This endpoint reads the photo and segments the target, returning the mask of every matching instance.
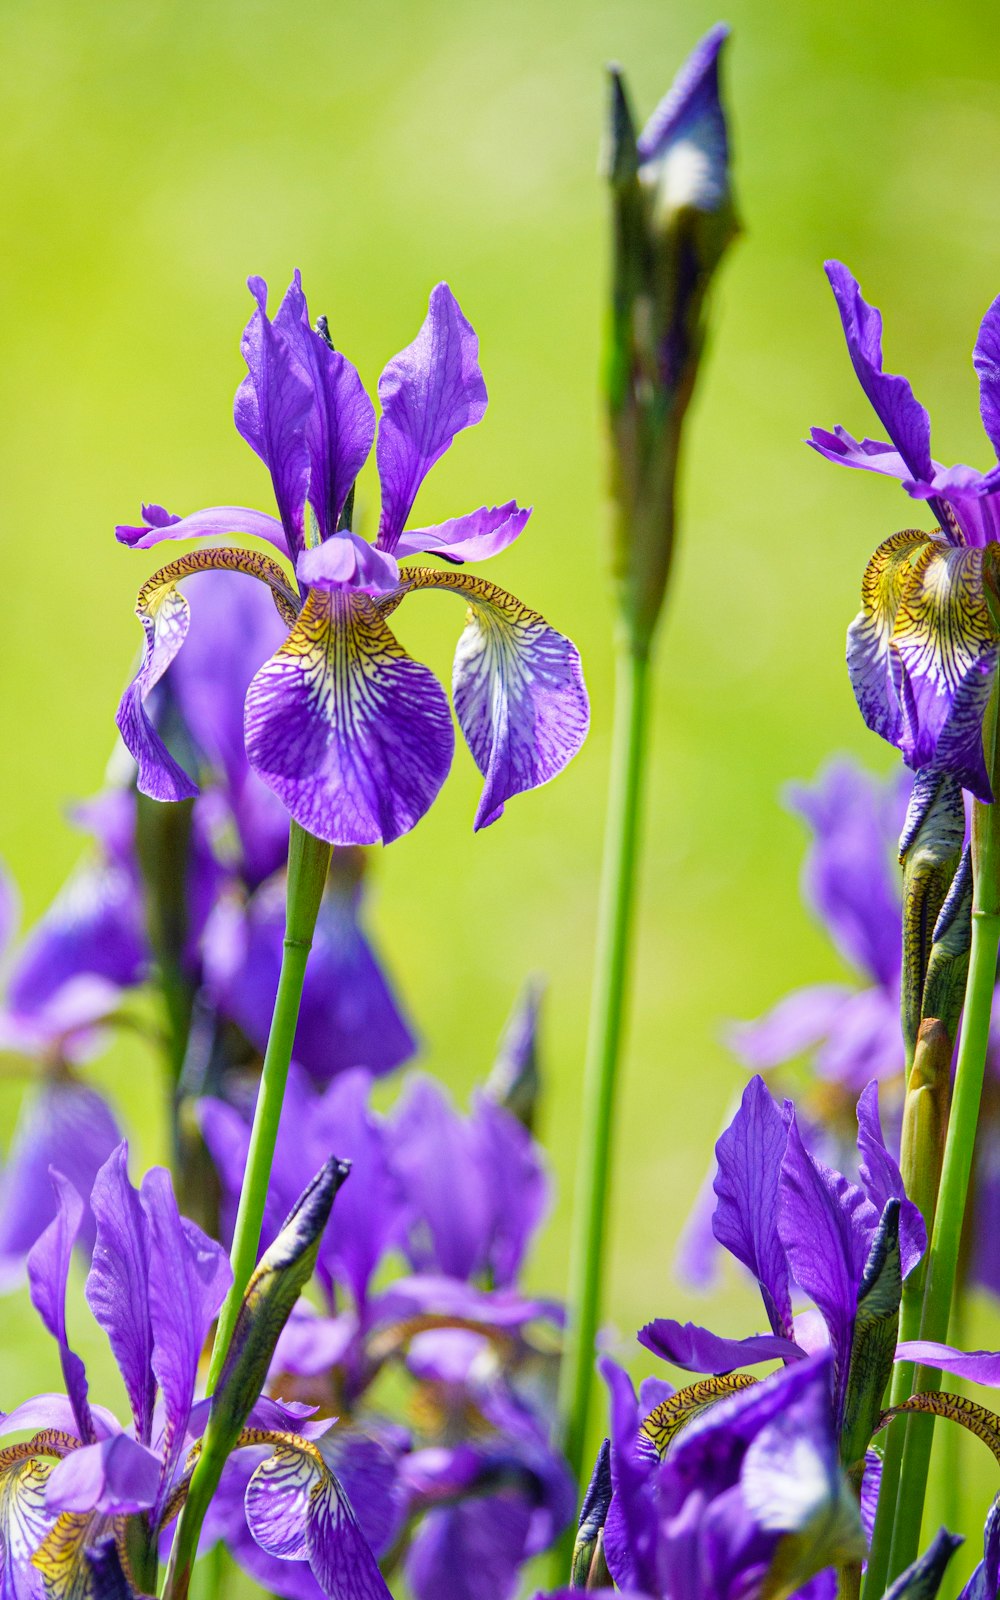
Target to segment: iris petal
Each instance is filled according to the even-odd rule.
[[[297,602],[285,572],[272,559],[257,552],[227,547],[193,551],[162,568],[140,588],[135,609],[146,635],[144,655],[138,672],[122,697],[115,720],[127,747],[139,765],[137,783],[141,792],[162,801],[192,798],[198,789],[166,748],[146,713],[144,703],[183,645],[190,617],[187,601],[176,586],[181,579],[202,571],[221,569],[242,571],[269,584],[279,611],[289,624],[296,618]]]
[[[847,663],[852,686],[865,723],[889,743],[898,744],[902,725],[902,715],[894,680],[891,644],[897,614],[904,593],[912,575],[914,558],[930,542],[927,534],[917,530],[902,530],[883,542],[869,560],[862,582],[862,610],[849,627],[847,639]]]
[[[182,518],[172,515],[155,506],[143,506],[144,522],[138,526],[118,525],[115,530],[118,541],[133,549],[146,549],[163,542],[205,537],[225,538],[235,535],[256,537],[271,543],[282,555],[289,556],[288,544],[279,520],[271,515],[247,508],[234,506],[212,507],[197,511]]]
[[[257,774],[274,789],[300,826],[333,844],[387,843],[411,829],[431,805],[451,765],[454,737],[446,698],[432,672],[407,656],[368,597],[313,589],[286,643],[256,675],[247,694],[245,724],[247,752]]]
[[[511,594],[473,574],[414,567],[404,572],[402,590],[436,588],[453,591],[469,601],[468,622],[457,647],[453,675],[453,699],[460,726],[485,782],[474,825],[477,830],[495,821],[502,813],[506,799],[550,780],[567,765],[583,743],[589,724],[589,706],[579,655],[574,644]]]
[[[48,1509],[45,1496],[48,1478],[57,1463],[56,1459],[34,1451],[28,1443],[0,1453],[0,1600],[19,1600],[34,1589],[28,1576],[32,1557],[55,1521],[55,1514]]]
[[[531,510],[518,507],[514,500],[497,507],[482,507],[475,511],[431,527],[409,530],[401,535],[395,547],[395,553],[398,558],[413,554],[428,553],[439,555],[450,561],[462,562],[485,559],[498,553],[512,543],[522,532],[531,514]]]
[[[984,427],[1000,460],[1000,296],[991,303],[982,321],[973,354],[973,362],[980,381],[980,409]]]
[[[908,765],[917,769],[931,763],[951,773],[980,800],[989,804],[993,798],[983,756],[982,725],[997,658],[997,634],[990,617],[984,589],[985,550],[929,544],[917,559],[901,595],[891,642],[902,670],[900,699],[902,709],[899,746]]]

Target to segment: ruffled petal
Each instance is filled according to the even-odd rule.
[[[138,764],[137,784],[141,792],[161,801],[192,798],[199,790],[168,750],[145,711],[144,702],[173,661],[184,642],[189,622],[189,605],[176,586],[180,580],[201,571],[220,569],[242,571],[269,584],[280,614],[291,624],[297,613],[297,599],[283,570],[266,555],[238,549],[224,547],[191,552],[160,570],[140,589],[135,608],[146,637],[143,659],[136,677],[124,693],[115,719],[125,744]]]
[[[485,782],[473,825],[477,830],[494,822],[502,814],[505,802],[516,794],[548,782],[564,768],[581,747],[589,727],[589,704],[578,652],[572,642],[551,628],[543,617],[497,586],[470,574],[412,567],[402,574],[402,590],[444,588],[465,598],[469,605],[468,621],[456,651],[453,675],[453,699],[460,726]]]
[[[1000,461],[1000,296],[988,308],[980,327],[973,355],[973,363],[979,378],[980,390],[980,409],[984,428]]]
[[[370,452],[375,433],[375,410],[353,365],[310,325],[309,312],[297,270],[274,318],[274,328],[282,336],[308,374],[312,392],[312,402],[305,423],[305,439],[309,461],[308,496],[325,539],[335,534],[349,492]]]
[[[236,393],[233,418],[239,432],[269,470],[289,550],[296,554],[302,547],[302,519],[310,466],[305,431],[314,400],[309,375],[286,339],[266,315],[267,287],[262,278],[250,277],[247,284],[257,303],[243,334],[241,349],[249,372]]]
[[[526,525],[531,514],[531,508],[519,508],[514,500],[497,507],[482,507],[473,512],[427,528],[410,530],[402,533],[395,547],[396,557],[424,553],[437,555],[454,562],[478,561],[493,556],[514,542]]]
[[[704,1328],[691,1323],[681,1324],[672,1319],[659,1318],[645,1325],[638,1333],[638,1342],[655,1355],[688,1371],[717,1375],[724,1375],[746,1366],[777,1359],[787,1360],[801,1358],[805,1353],[790,1339],[773,1335],[755,1335],[742,1339],[723,1338]]]
[[[247,508],[232,506],[209,507],[181,518],[162,511],[158,506],[143,506],[144,522],[138,526],[117,525],[115,531],[117,540],[132,549],[150,548],[162,542],[206,537],[223,538],[248,536],[265,540],[286,557],[290,556],[288,543],[279,520],[271,515]]]
[[[393,553],[423,479],[437,460],[446,452],[457,432],[482,420],[487,404],[486,388],[478,362],[478,339],[447,284],[441,282],[431,292],[428,314],[415,341],[388,363],[377,386],[383,411],[375,450],[383,497],[378,539],[380,548]]]
[[[836,299],[852,364],[863,389],[913,478],[927,480],[933,476],[934,466],[930,452],[930,425],[927,412],[916,399],[906,378],[884,372],[881,344],[882,320],[880,312],[866,303],[853,276],[841,262],[827,261],[825,269]]]
[[[446,697],[432,672],[407,656],[368,598],[312,589],[285,646],[256,674],[246,698],[245,739],[251,764],[304,829],[334,844],[388,843],[412,828],[432,803],[450,767],[454,738]]]
[[[992,686],[998,651],[997,636],[987,605],[984,580],[984,550],[942,546],[930,543],[916,560],[899,601],[891,645],[901,667],[899,747],[908,765],[915,769],[930,765],[951,774],[985,804],[993,798],[983,754],[982,723]]]
[[[902,719],[891,647],[894,626],[903,596],[913,580],[914,560],[930,543],[928,535],[917,530],[904,530],[895,534],[881,544],[870,559],[862,581],[862,610],[849,627],[847,638],[847,660],[849,675],[859,708],[868,727],[894,746],[898,745],[902,728]]]

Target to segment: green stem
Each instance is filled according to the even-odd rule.
[[[291,823],[287,885],[286,926],[281,969],[261,1079],[231,1253],[233,1283],[220,1314],[208,1376],[208,1393],[214,1390],[228,1347],[244,1292],[255,1267],[277,1133],[297,1023],[306,966],[330,861],[331,847]],[[189,1589],[203,1520],[229,1453],[216,1440],[210,1416],[173,1543],[164,1591],[165,1600],[185,1600]]]
[[[956,1068],[954,1095],[948,1125],[939,1197],[929,1251],[920,1333],[922,1339],[942,1342],[947,1339],[966,1201],[972,1169],[1000,944],[1000,818],[997,805],[975,804],[973,820],[973,864],[974,884],[971,945],[961,1037]],[[888,1574],[891,1582],[917,1555],[933,1433],[931,1419],[907,1418]],[[923,1366],[917,1372],[917,1387],[936,1388],[940,1374]]]
[[[598,923],[595,977],[583,1087],[583,1122],[573,1220],[569,1297],[570,1318],[559,1386],[565,1451],[575,1482],[580,1483],[593,1381],[594,1349],[601,1307],[616,1076],[621,1049],[637,863],[642,766],[648,710],[649,654],[623,642],[618,653],[610,787]]]

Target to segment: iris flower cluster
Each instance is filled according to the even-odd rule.
[[[388,843],[412,828],[431,805],[451,765],[454,741],[448,701],[431,671],[408,657],[386,620],[410,592],[437,588],[456,593],[467,602],[468,618],[453,664],[453,702],[462,732],[485,781],[474,826],[495,822],[511,796],[551,779],[573,757],[585,737],[589,712],[578,654],[571,643],[505,590],[459,569],[502,551],[520,535],[530,515],[512,500],[426,527],[408,526],[421,483],[461,430],[482,420],[488,403],[475,334],[446,283],[432,290],[428,314],[414,342],[388,363],[379,381],[381,415],[375,452],[382,497],[377,537],[370,543],[352,529],[355,481],[376,440],[375,411],[352,364],[332,347],[324,318],[313,328],[297,273],[272,320],[263,281],[249,280],[256,306],[242,339],[248,373],[235,398],[235,426],[270,471],[278,515],[222,505],[177,518],[157,506],[144,507],[142,525],[116,529],[122,543],[141,550],[163,542],[236,534],[264,540],[280,558],[233,546],[215,546],[179,557],[143,585],[136,608],[147,637],[143,661],[118,710],[118,726],[138,765],[138,788],[159,801],[192,797],[197,786],[154,727],[144,703],[185,642],[190,614],[177,582],[216,566],[244,573],[269,586],[287,636],[254,675],[245,696],[244,735],[250,765],[305,830],[334,844]],[[399,565],[413,554],[441,557],[444,567]]]

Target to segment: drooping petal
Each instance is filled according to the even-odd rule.
[[[509,593],[472,574],[413,567],[402,574],[404,589],[442,588],[461,595],[469,604],[468,620],[456,651],[453,675],[453,699],[460,726],[485,781],[474,824],[476,830],[496,821],[507,799],[550,780],[562,770],[582,746],[589,724],[589,705],[578,652],[572,643]]]
[[[58,1343],[66,1392],[71,1402],[80,1438],[87,1444],[97,1438],[88,1400],[88,1385],[83,1361],[69,1346],[66,1325],[66,1291],[72,1251],[81,1227],[84,1213],[84,1202],[76,1188],[56,1169],[49,1169],[57,1203],[56,1215],[31,1249],[27,1259],[28,1277],[32,1302],[48,1331]]]
[[[138,765],[137,783],[141,792],[160,800],[180,800],[194,796],[198,789],[167,749],[144,709],[144,702],[182,647],[190,620],[187,602],[176,586],[180,580],[201,570],[220,569],[243,571],[268,584],[279,609],[289,622],[294,620],[298,603],[284,571],[270,558],[254,552],[224,547],[191,552],[166,566],[143,585],[137,598],[136,610],[146,637],[143,659],[137,675],[124,693],[115,719],[125,743]]]
[[[402,533],[395,546],[395,554],[398,559],[415,554],[434,554],[453,562],[479,561],[497,554],[515,541],[529,520],[532,510],[519,508],[514,500],[497,507],[482,507],[475,511],[427,528],[409,530]]]
[[[916,769],[931,764],[951,774],[985,804],[993,800],[983,754],[982,723],[991,690],[998,651],[996,633],[985,597],[984,550],[929,544],[917,559],[900,599],[891,643],[902,668],[900,748],[908,765]]]
[[[441,282],[431,291],[428,313],[415,341],[388,363],[378,383],[382,413],[375,450],[383,499],[377,544],[383,549],[393,553],[424,477],[437,460],[448,450],[456,433],[482,420],[487,404],[486,388],[478,362],[478,339],[447,284]]]
[[[169,1175],[164,1168],[152,1168],[143,1177],[140,1195],[149,1233],[149,1312],[153,1338],[152,1365],[163,1399],[165,1413],[163,1447],[164,1482],[168,1485],[183,1448],[188,1420],[194,1397],[199,1358],[210,1326],[223,1301],[232,1277],[225,1252],[193,1223],[179,1215]]]
[[[454,738],[446,699],[432,672],[407,656],[367,597],[312,590],[286,644],[256,675],[247,694],[245,730],[248,755],[259,776],[274,789],[300,826],[334,844],[388,843],[413,827],[432,803],[450,767]]]
[[[130,1183],[127,1172],[127,1145],[122,1141],[97,1175],[90,1202],[98,1225],[91,1269],[86,1284],[86,1298],[95,1318],[106,1333],[124,1382],[140,1442],[148,1444],[151,1438],[156,1385],[152,1366],[153,1334],[149,1311],[149,1229],[138,1193]]]
[[[807,822],[813,834],[803,873],[804,895],[823,922],[842,954],[874,981],[887,988],[898,983],[900,967],[900,898],[895,848],[906,810],[905,792],[900,782],[885,783],[846,759],[829,762],[811,785],[796,784],[787,791],[787,803]]]
[[[934,466],[930,452],[930,424],[926,410],[916,399],[907,379],[884,372],[881,343],[882,319],[879,311],[866,303],[854,278],[842,262],[828,261],[825,269],[837,302],[852,364],[866,395],[914,479],[927,480],[933,476]]]
[[[302,547],[302,518],[310,467],[305,431],[314,403],[311,379],[295,352],[267,315],[267,286],[260,277],[251,277],[247,284],[257,304],[244,331],[241,348],[249,373],[237,390],[233,416],[239,432],[268,468],[288,546],[294,557]]]
[[[890,646],[900,605],[913,580],[914,560],[930,543],[927,535],[915,530],[904,530],[893,535],[879,546],[868,563],[862,582],[862,610],[849,627],[847,638],[847,661],[850,680],[860,710],[867,726],[891,744],[898,745],[902,729],[902,717]]]
[[[309,463],[308,497],[314,509],[324,540],[334,535],[350,489],[370,453],[375,433],[375,411],[355,368],[340,352],[334,350],[322,333],[311,326],[305,295],[302,291],[300,274],[297,270],[274,318],[274,328],[288,344],[308,376],[311,384],[311,404],[304,424]]]
[[[46,1504],[61,1512],[97,1512],[116,1515],[138,1512],[155,1504],[160,1487],[161,1465],[158,1455],[123,1432],[110,1438],[69,1452],[51,1474],[46,1491]]]
[[[789,1338],[771,1335],[755,1335],[742,1339],[723,1338],[690,1322],[683,1325],[671,1319],[660,1318],[646,1324],[637,1334],[638,1342],[654,1354],[671,1363],[689,1371],[717,1375],[727,1374],[745,1366],[778,1359],[797,1359],[805,1353]]]
[[[256,1469],[247,1488],[245,1502],[247,1521],[257,1543],[267,1552],[284,1560],[307,1558],[314,1576],[331,1600],[390,1600],[388,1590],[346,1496],[315,1447],[305,1448],[282,1444]]]
[[[714,1235],[757,1279],[773,1333],[789,1337],[791,1333],[791,1308],[788,1262],[779,1230],[779,1183],[788,1137],[787,1116],[778,1108],[759,1075],[747,1084],[738,1112],[715,1146],[718,1168],[714,1186],[718,1201],[713,1220]]]
[[[857,1111],[858,1125],[859,1175],[866,1194],[880,1216],[889,1200],[900,1200],[899,1233],[901,1269],[904,1278],[922,1257],[927,1246],[926,1226],[918,1207],[906,1197],[902,1176],[898,1165],[886,1146],[878,1108],[878,1084],[873,1081],[867,1085],[858,1102]]]
[[[138,526],[117,525],[115,531],[117,540],[131,549],[150,549],[162,542],[209,537],[215,538],[252,537],[266,541],[286,557],[290,556],[289,546],[280,521],[271,515],[248,508],[236,506],[222,506],[205,508],[181,518],[164,512],[158,507],[143,506],[144,522]]]
[[[1000,460],[1000,296],[991,303],[980,326],[973,355],[973,363],[979,378],[980,390],[980,411],[985,430]]]
[[[296,564],[297,577],[305,587],[334,591],[341,590],[379,595],[391,592],[399,583],[399,569],[395,556],[385,553],[358,535],[346,531],[329,536],[322,544],[308,548],[301,553]]]
[[[7,1165],[0,1179],[0,1285],[8,1287],[23,1274],[26,1255],[57,1212],[57,1203],[49,1176],[50,1166],[62,1172],[80,1195],[89,1194],[100,1167],[122,1138],[111,1110],[99,1094],[81,1084],[67,1081],[48,1084],[21,1114]],[[85,1206],[78,1241],[89,1253],[94,1244],[95,1224],[90,1206]]]

